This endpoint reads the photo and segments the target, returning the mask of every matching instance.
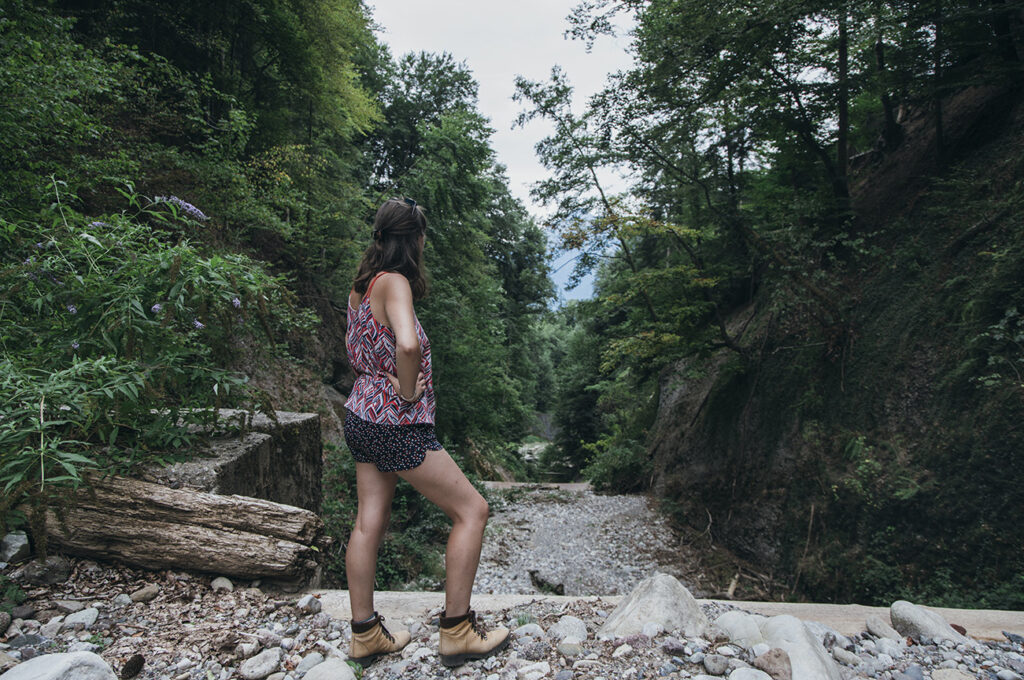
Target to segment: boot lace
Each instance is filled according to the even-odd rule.
[[[383,634],[391,643],[395,643],[395,639],[393,636],[383,624],[384,618],[383,616],[379,616],[378,620],[381,630]]]
[[[481,639],[486,640],[487,636],[487,632],[482,623],[477,618],[476,612],[471,612],[469,618],[469,622],[472,629]]]

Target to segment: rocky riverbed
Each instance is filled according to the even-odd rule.
[[[757,618],[723,604],[690,604],[682,619],[667,611],[689,599],[687,594],[643,591],[650,578],[614,608],[600,600],[573,600],[560,604],[542,600],[484,615],[485,622],[513,629],[512,645],[497,656],[449,670],[438,664],[436,610],[404,621],[388,621],[391,628],[409,628],[414,640],[402,653],[381,659],[361,675],[368,680],[406,678],[465,678],[485,680],[610,680],[614,678],[684,678],[744,680],[801,680],[870,678],[881,680],[1019,680],[1024,670],[1024,638],[1009,636],[1005,641],[984,643],[962,637],[942,622],[950,637],[942,639],[931,629],[893,631],[887,622],[866,623],[863,634],[847,637],[812,622],[805,625],[792,617]],[[12,618],[0,617],[0,667],[17,669],[9,678],[77,678],[82,670],[55,674],[59,662],[92,659],[101,673],[88,677],[186,680],[347,680],[355,677],[344,661],[350,637],[349,623],[326,615],[313,595],[293,596],[263,592],[256,584],[178,572],[137,570],[78,559],[56,560],[48,570],[57,572],[58,583],[24,587],[28,597]],[[829,671],[807,675],[805,656]],[[788,623],[778,632],[768,622]],[[605,631],[613,618],[619,628]],[[622,610],[631,621],[624,627]]]
[[[610,595],[627,593],[654,570],[677,576],[699,595],[704,595],[698,560],[646,497],[638,495],[597,495],[587,487],[570,489],[521,486],[492,491],[492,516],[488,523],[474,592],[519,594],[548,593],[571,595]]]

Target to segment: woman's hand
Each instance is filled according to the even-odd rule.
[[[420,371],[417,377],[414,393],[412,398],[408,399],[402,394],[400,382],[396,376],[389,373],[385,373],[388,379],[391,383],[394,390],[400,399],[409,403],[417,402],[422,397],[426,387],[426,381],[424,373]]]

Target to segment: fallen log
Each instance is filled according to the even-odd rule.
[[[46,511],[46,529],[49,543],[67,553],[97,559],[114,560],[151,569],[182,569],[250,579],[266,579],[285,587],[317,584],[325,551],[329,544],[321,518],[308,510],[266,500],[236,495],[227,496],[184,489],[173,489],[157,484],[123,477],[91,475],[87,485],[74,492],[62,520],[53,509]]]

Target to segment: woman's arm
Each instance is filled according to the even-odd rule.
[[[384,296],[384,315],[394,334],[396,343],[397,388],[401,397],[407,401],[414,401],[422,395],[425,383],[419,370],[421,355],[421,348],[416,330],[412,291],[409,282],[402,274],[384,274],[378,285],[382,284]]]

